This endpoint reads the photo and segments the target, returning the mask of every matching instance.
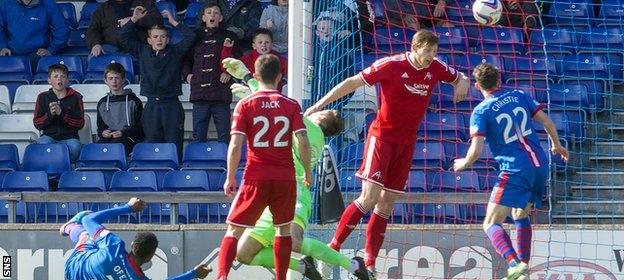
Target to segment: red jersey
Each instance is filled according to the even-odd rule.
[[[380,104],[376,118],[370,126],[369,133],[384,141],[405,145],[415,143],[417,129],[427,109],[432,90],[438,81],[453,83],[459,76],[457,71],[443,62],[435,58],[428,68],[417,68],[411,61],[408,53],[383,58],[375,62],[369,67],[363,70],[359,74],[363,81],[369,86],[379,83],[380,88],[379,93]]]
[[[300,105],[296,101],[281,94],[276,90],[270,91],[260,91],[240,100],[235,109],[233,115],[231,134],[242,134],[247,136],[247,160],[243,179],[250,180],[295,180],[295,173],[292,152],[292,141],[293,133],[306,130]]]

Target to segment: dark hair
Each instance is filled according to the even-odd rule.
[[[500,77],[499,71],[494,65],[487,63],[481,63],[473,69],[473,75],[476,81],[480,86],[482,90],[492,90],[496,88],[498,84]]]
[[[333,136],[339,134],[343,130],[344,126],[344,122],[340,114],[337,110],[327,110],[322,113],[325,115],[325,118],[318,124],[322,131],[325,137]]]
[[[139,258],[146,258],[152,256],[155,252],[158,245],[158,240],[155,234],[151,232],[138,232],[135,236],[133,242],[136,246],[136,250],[133,250],[134,255]]]
[[[259,28],[253,33],[252,40],[253,41],[254,41],[258,35],[268,35],[272,42],[273,40],[273,34],[271,30],[264,28]]]
[[[125,78],[125,69],[123,65],[119,63],[115,62],[111,62],[113,63],[108,64],[105,69],[104,78],[106,79],[108,73],[113,73],[120,74],[122,79]]]
[[[69,71],[67,67],[68,66],[66,66],[62,64],[53,64],[48,67],[48,77],[51,77],[51,74],[54,72],[61,72],[65,75],[67,76]]]
[[[207,9],[215,7],[219,8],[219,11],[221,11],[220,7],[217,2],[213,1],[209,1],[205,3],[201,10],[201,13],[196,16],[199,18],[201,18]]]
[[[153,25],[148,28],[148,37],[151,35],[151,31],[154,30],[163,30],[167,32],[168,35],[168,31],[167,29],[164,25],[160,24],[155,24],[157,25]]]
[[[277,82],[277,78],[279,74],[281,69],[280,62],[278,57],[272,54],[265,54],[258,57],[254,65],[256,74],[258,74],[260,81],[266,84],[272,84]]]
[[[429,46],[438,45],[439,43],[439,39],[436,34],[432,32],[427,30],[422,29],[417,32],[413,36],[411,44],[412,48],[419,48],[423,46]]]

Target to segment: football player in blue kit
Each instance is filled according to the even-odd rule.
[[[69,237],[76,244],[74,250],[65,264],[65,279],[73,280],[82,279],[101,279],[105,280],[114,279],[141,280],[149,279],[144,274],[141,268],[143,264],[148,263],[154,255],[159,242],[153,232],[140,232],[136,234],[131,245],[131,252],[126,252],[125,243],[119,237],[105,228],[102,223],[117,216],[141,211],[145,206],[145,202],[137,198],[131,198],[127,204],[118,207],[96,212],[88,211],[83,211],[77,214],[60,228],[60,234]],[[183,274],[169,279],[182,280],[199,278],[204,279],[212,269],[207,264],[201,264]]]
[[[552,154],[560,154],[566,162],[568,158],[568,151],[561,145],[555,125],[542,110],[543,106],[526,93],[516,90],[505,92],[499,90],[501,85],[499,70],[490,64],[484,63],[474,68],[475,87],[481,91],[485,99],[473,109],[470,122],[471,145],[465,158],[456,159],[454,163],[454,171],[466,170],[477,160],[483,149],[484,141],[488,142],[491,151],[500,168],[497,184],[492,190],[483,224],[483,228],[496,250],[506,261],[509,267],[506,279],[528,279],[528,265],[530,257],[532,232],[529,216],[532,207],[540,207],[542,197],[548,177],[548,158],[540,145],[539,139],[532,124],[533,119],[543,125],[550,139]],[[508,234],[501,225],[511,212],[516,228],[517,242],[515,250]]]

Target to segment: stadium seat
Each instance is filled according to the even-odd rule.
[[[135,192],[153,192],[158,191],[158,186],[155,172],[149,171],[118,171],[113,175],[110,186],[109,190],[112,191]]]
[[[90,54],[90,50],[88,47],[86,39],[86,29],[80,29],[76,30],[70,30],[69,38],[66,47],[61,50],[61,53],[67,55],[73,55],[86,56]]]
[[[475,26],[478,24],[474,18],[472,10],[472,1],[468,0],[456,0],[457,5],[447,5],[446,9],[446,13],[448,18],[451,22],[459,22],[469,27],[471,26]]]
[[[571,137],[570,130],[567,118],[566,113],[562,112],[550,112],[549,116],[555,125],[560,138],[564,138]],[[540,138],[545,137],[546,131],[542,124],[536,121],[533,121],[533,127],[540,136],[541,134]]]
[[[557,170],[565,170],[567,166],[566,162],[563,159],[560,154],[554,154],[550,153],[550,144],[549,140],[540,140],[540,145],[544,151],[547,156],[550,154],[551,162]],[[567,148],[568,148],[567,142],[565,142],[565,139],[562,139],[562,145]]]
[[[491,54],[474,54],[463,55],[454,55],[450,56],[450,61],[447,63],[458,70],[463,72],[469,76],[471,75],[471,70],[481,63],[489,63],[501,70],[504,69],[502,58],[499,56]]]
[[[536,100],[547,105],[550,101],[551,109],[560,110],[572,109],[573,110],[586,109],[590,108],[588,97],[588,91],[586,85],[578,83],[561,83],[559,84],[551,84],[549,90],[549,94],[544,94],[537,96]]]
[[[209,191],[209,183],[208,176],[205,171],[195,170],[173,170],[175,171],[170,171],[165,175],[162,186],[162,191],[169,191],[173,192],[180,191]]]
[[[547,15],[544,15],[545,22],[547,27],[554,27],[577,26],[583,27],[591,25],[594,18],[593,7],[593,2],[584,0],[580,1],[570,1],[554,0],[551,5]]]
[[[549,54],[573,54],[578,47],[576,34],[571,30],[564,28],[561,29],[557,28],[546,28],[541,32],[531,32],[529,40],[529,53],[539,53],[543,54],[545,52]]]
[[[445,113],[437,114],[439,113],[427,113],[423,119],[420,127],[418,130],[419,139],[430,140],[440,140],[438,141],[447,140],[460,141],[464,142],[468,140],[468,135],[463,117],[461,114]]]
[[[601,0],[600,11],[595,23],[598,26],[624,26],[624,10],[622,7],[623,4],[621,0]]]
[[[84,4],[80,13],[80,18],[78,24],[78,29],[87,29],[89,26],[93,12],[97,9],[100,4],[99,2],[88,2]]]
[[[17,171],[20,165],[19,162],[19,158],[17,146],[14,144],[0,144],[0,186],[2,182],[5,175],[10,172]]]
[[[129,169],[138,170],[140,169],[144,170],[148,169],[163,170],[173,170],[178,169],[178,158],[176,145],[172,143],[139,143],[134,147],[129,167]]]
[[[609,75],[609,70],[605,56],[600,55],[582,54],[565,56],[564,55],[562,63],[564,79],[570,79],[574,80],[583,79],[597,79],[608,80],[612,78]],[[617,77],[612,77],[615,79],[621,79],[622,75],[621,70]]]
[[[365,34],[365,42],[364,46],[374,46],[376,52],[386,52],[390,54],[395,54],[404,52],[410,50],[410,44],[412,37],[416,31],[409,29],[394,27],[390,28],[382,28],[376,29],[373,34]]]
[[[195,142],[188,144],[185,148],[181,169],[210,169],[225,170],[227,165],[226,158],[227,160],[227,150],[228,148],[226,143],[218,142]]]
[[[432,31],[439,36],[439,53],[449,53],[453,54],[458,52],[462,53],[467,51],[469,47],[466,33],[464,29],[460,27],[434,27]]]
[[[39,59],[37,67],[36,72],[33,79],[33,84],[44,84],[48,85],[47,79],[48,77],[48,66],[55,64],[62,64],[66,66],[69,71],[68,78],[70,83],[80,83],[83,78],[83,70],[82,59],[78,56],[44,56]]]
[[[104,73],[105,67],[111,63],[115,62],[119,63],[123,65],[126,71],[126,80],[131,84],[134,80],[134,73],[132,57],[130,55],[122,54],[111,54],[109,55],[101,55],[96,57],[92,57],[88,62],[84,80],[83,83],[104,83],[103,77]]]
[[[425,192],[427,189],[425,172],[421,171],[410,171],[409,174],[408,179],[406,183],[406,191],[409,192]]]
[[[27,56],[0,56],[0,65],[3,65],[0,68],[0,82],[4,83],[11,82],[26,84],[30,83],[32,79],[32,70],[30,60]]]
[[[170,224],[171,220],[171,209],[172,205],[169,203],[150,203],[147,208],[143,210],[140,214],[140,221],[141,223],[166,224]],[[178,222],[182,224],[187,224],[189,221],[188,217],[189,213],[188,204],[184,203],[180,203],[178,206]]]
[[[76,10],[74,4],[65,2],[57,3],[57,5],[63,16],[67,24],[70,29],[75,29],[77,26]]]
[[[87,210],[82,202],[63,202],[59,203],[53,202],[45,202],[41,203],[37,203],[37,212],[36,223],[65,223],[80,211]]]
[[[29,144],[26,148],[24,155],[22,170],[27,171],[43,171],[52,177],[60,176],[63,172],[72,170],[71,169],[69,150],[65,144]]]
[[[35,108],[37,99],[40,93],[47,92],[51,87],[47,84],[43,85],[22,85],[17,88],[14,101],[13,100],[12,110],[14,114],[27,114],[33,116]]]
[[[453,101],[454,91],[454,87],[449,84],[441,83],[436,85],[435,85],[431,95],[430,104],[442,110],[457,111],[471,111],[475,107],[483,100],[483,96],[479,90],[472,86],[468,89],[468,93],[466,97],[463,101],[456,103]],[[469,119],[469,114],[464,117]]]
[[[392,224],[409,224],[410,222],[410,210],[411,208],[409,204],[399,203],[394,203],[392,213],[389,218],[390,218],[388,222]]]
[[[497,182],[500,171],[487,169],[482,169],[480,170],[478,169],[474,171],[477,173],[479,180],[479,186],[480,190],[485,191],[489,191],[494,188]]]
[[[226,175],[226,171],[222,170],[204,170],[208,177],[209,184],[208,185],[209,191],[223,191],[223,186],[225,181]],[[243,171],[244,170],[239,168],[238,170],[237,168],[237,178],[242,178]],[[239,175],[240,172],[240,177]]]
[[[466,221],[467,224],[481,224],[485,218],[486,214],[487,205],[485,204],[468,204],[466,205],[462,205],[462,210],[465,211]]]
[[[354,143],[345,145],[343,149],[341,150],[342,154],[342,161],[339,165],[339,168],[344,169],[358,169],[362,163],[363,157],[364,147],[364,143]]]
[[[0,85],[0,114],[12,114],[11,98],[12,100],[8,87],[4,85]]]
[[[103,173],[99,171],[68,171],[70,172],[65,172],[61,175],[58,186],[58,191],[67,192],[104,192],[107,188],[105,179]]]
[[[82,171],[95,170],[99,171],[106,170],[113,170],[117,171],[124,170],[127,168],[125,152],[123,144],[119,143],[111,143],[109,144],[97,143],[87,144],[83,146],[78,160],[76,163],[76,169]]]
[[[39,138],[39,130],[34,127],[32,120],[33,119],[32,115],[0,115],[0,143],[9,143],[17,145],[19,156],[23,155],[25,147]]]
[[[479,191],[479,180],[476,172],[472,171],[455,172],[451,171],[443,171],[434,175],[427,191],[432,192],[475,192]]]
[[[418,224],[430,223],[437,224],[460,224],[465,221],[465,217],[461,211],[461,208],[456,204],[413,204],[411,209],[413,209],[413,213],[411,219],[411,223]]]
[[[377,114],[375,113],[368,113],[370,114],[366,114],[364,122],[364,127],[362,127],[362,129],[359,134],[359,139],[361,139],[361,141],[364,141],[367,135],[370,126],[376,117]]]
[[[187,6],[183,23],[187,26],[191,28],[193,28],[197,26],[198,22],[198,16],[204,4],[199,2],[195,2],[191,3]]]
[[[493,170],[498,169],[498,165],[495,160],[489,148],[489,145],[485,144],[482,152],[479,156],[477,160],[471,167],[471,169],[489,169]],[[448,142],[444,143],[445,151],[449,157],[447,160],[450,162],[457,158],[461,158],[465,157],[470,146],[470,143],[460,143]]]
[[[416,142],[411,167],[412,170],[429,169],[446,169],[447,164],[446,160],[445,151],[443,146],[441,142],[434,141],[424,143],[422,142]]]
[[[503,79],[509,83],[514,80],[521,80],[542,81],[551,80],[553,83],[557,75],[557,71],[555,58],[551,56],[537,55],[533,55],[525,57],[503,57],[506,75],[503,75]]]
[[[208,222],[211,223],[224,223],[226,220],[231,206],[230,203],[212,203],[208,204]]]
[[[476,53],[487,53],[500,55],[501,54],[510,54],[523,55],[525,51],[524,33],[521,29],[506,27],[497,26],[499,27],[482,27],[480,36],[478,39],[479,42],[476,47]]]
[[[34,217],[34,212],[29,214],[27,210],[26,204],[22,201],[18,201],[16,205],[16,216],[15,223],[21,223],[30,222],[33,218],[28,217]],[[9,202],[2,200],[0,200],[0,223],[8,223],[8,216]]]
[[[3,179],[2,191],[7,192],[35,192],[40,191],[45,192],[49,191],[48,177],[45,172],[41,171],[18,171],[14,172],[6,173],[4,180]]]
[[[563,88],[571,87],[576,88],[577,86],[581,86],[576,89],[580,90],[581,97],[584,95],[586,95],[590,110],[597,110],[599,111],[605,108],[605,93],[606,91],[604,87],[605,85],[599,81],[595,80],[565,80],[560,83]]]
[[[357,192],[361,191],[362,186],[361,179],[355,176],[355,170],[349,169],[345,169],[347,170],[341,170],[338,172],[340,188],[342,192]]]

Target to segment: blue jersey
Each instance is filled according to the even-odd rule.
[[[516,172],[523,170],[531,169],[547,165],[547,158],[539,143],[539,139],[532,124],[532,118],[543,106],[522,91],[515,90],[507,92],[499,92],[483,101],[473,109],[470,121],[470,129],[471,137],[478,136],[484,136],[492,152],[502,171]]]
[[[144,274],[141,268],[133,262],[125,248],[125,243],[118,236],[106,229],[101,225],[101,221],[107,220],[119,215],[131,213],[132,209],[127,205],[94,213],[83,218],[83,225],[89,234],[79,241],[74,251],[65,263],[65,278],[70,280],[77,279],[97,279],[108,280],[112,279],[137,280],[150,280]],[[195,271],[191,270],[183,274],[169,280],[176,280],[195,279]]]

